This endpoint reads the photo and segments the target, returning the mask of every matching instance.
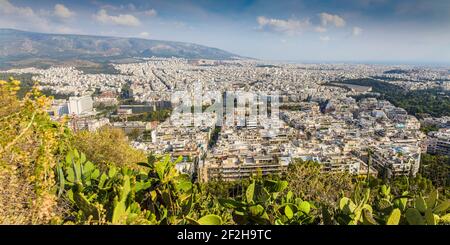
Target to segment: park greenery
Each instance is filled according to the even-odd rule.
[[[423,154],[421,157],[421,164],[420,171],[422,175],[431,181],[434,185],[438,186],[449,187],[450,185],[450,160],[449,156]]]
[[[147,112],[143,112],[143,113],[126,116],[126,120],[129,121],[143,121],[150,122],[155,121],[162,122],[169,118],[171,114],[171,109],[158,109],[158,110]],[[122,118],[116,117],[118,118],[111,118],[115,121],[120,121],[124,119]]]
[[[53,99],[44,95],[34,86],[21,100],[16,94],[20,89],[20,81],[0,81],[0,207],[0,224],[149,224],[153,225],[180,224],[200,225],[243,224],[307,225],[313,224],[348,225],[425,225],[450,224],[450,202],[447,188],[420,175],[392,180],[358,178],[342,173],[322,173],[320,165],[313,162],[295,161],[284,175],[276,176],[265,176],[257,175],[245,180],[225,183],[218,181],[199,183],[192,180],[188,175],[178,172],[175,166],[182,158],[174,160],[169,156],[146,156],[128,146],[126,136],[115,129],[104,128],[94,133],[86,132],[75,133],[67,129],[67,121],[57,122],[50,120],[46,110]]]
[[[427,134],[434,131],[438,131],[439,129],[440,128],[436,125],[421,125],[420,130],[427,135],[429,135]]]
[[[448,91],[444,91],[437,89],[407,90],[408,91],[396,85],[371,78],[365,78],[361,79],[352,79],[343,81],[340,83],[348,84],[372,87],[372,91],[381,94],[379,99],[386,99],[398,107],[404,108],[410,114],[420,117],[426,114],[430,115],[434,117],[450,116],[450,95]],[[366,95],[356,97],[359,99],[366,97]],[[373,97],[373,95],[367,95],[368,96]]]

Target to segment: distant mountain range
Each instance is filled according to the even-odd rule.
[[[146,39],[82,35],[62,34],[48,34],[22,31],[13,29],[0,29],[0,67],[20,66],[37,64],[40,66],[51,65],[55,63],[68,62],[85,64],[121,61],[154,56],[159,57],[175,57],[191,59],[234,59],[242,57],[223,50],[190,43],[158,40],[150,40]]]

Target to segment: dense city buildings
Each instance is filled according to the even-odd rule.
[[[9,70],[9,73],[32,73],[34,79],[40,81],[41,89],[60,95],[70,96],[69,100],[55,100],[50,112],[55,119],[65,115],[70,117],[69,125],[76,130],[95,130],[102,126],[107,125],[123,129],[131,138],[133,146],[149,153],[160,154],[169,153],[174,159],[182,156],[182,161],[176,166],[183,172],[188,173],[202,181],[217,179],[236,180],[259,174],[265,175],[281,173],[298,160],[320,162],[323,171],[347,172],[354,175],[369,175],[389,177],[404,175],[413,176],[418,174],[422,152],[449,154],[448,117],[438,118],[424,115],[420,121],[404,109],[382,98],[370,87],[345,82],[368,78],[397,86],[406,91],[447,88],[450,75],[447,70],[439,68],[414,68],[406,66],[350,64],[300,64],[246,60],[190,60],[178,58],[149,58],[140,63],[113,64],[117,72],[113,74],[88,74],[71,67],[54,67],[47,69],[30,68]],[[268,106],[259,100],[231,101],[233,115],[244,115],[229,124],[224,123],[231,117],[224,98],[233,94],[246,93],[251,95],[272,94],[276,92],[278,108],[270,112],[279,119],[276,128],[262,117],[252,117],[252,112],[265,116],[267,112],[262,106]],[[186,95],[199,88],[201,93],[183,100],[199,100],[200,111],[191,107],[183,109],[193,113],[178,115],[180,101],[174,101],[174,94],[187,91]],[[421,125],[436,125],[443,130],[426,135],[420,131]],[[161,110],[169,113],[164,117]]]
[[[450,156],[450,128],[445,128],[447,129],[442,129],[437,132],[434,132],[430,133],[428,145],[428,153],[434,154],[445,155]]]

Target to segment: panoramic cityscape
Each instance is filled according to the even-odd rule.
[[[331,225],[367,224],[392,225],[426,225],[450,224],[450,5],[447,1],[387,1],[382,0],[314,1],[117,1],[24,1],[0,0],[0,207],[0,224],[146,224],[273,225],[304,224]],[[176,238],[180,240],[210,240],[209,234],[192,233]],[[259,240],[270,239],[268,231],[251,234]]]

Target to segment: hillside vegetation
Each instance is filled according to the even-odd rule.
[[[449,201],[445,189],[434,187],[430,180],[421,177],[397,179],[388,183],[378,179],[360,180],[345,174],[321,174],[319,165],[308,162],[295,162],[284,176],[257,177],[237,183],[232,182],[224,183],[217,182],[201,183],[192,182],[189,176],[179,173],[174,166],[181,158],[173,162],[169,156],[153,156],[143,157],[142,153],[125,146],[126,140],[120,133],[107,129],[94,133],[75,134],[68,129],[64,121],[59,123],[51,121],[46,111],[52,99],[44,96],[35,88],[22,99],[17,99],[17,93],[20,89],[20,81],[0,81],[0,207],[0,224],[201,224],[276,224],[280,225],[323,224],[365,224],[369,225],[426,224],[450,224]],[[120,140],[117,147],[116,138]]]
[[[398,107],[404,108],[408,113],[419,117],[424,114],[428,114],[434,117],[450,116],[450,92],[438,89],[432,89],[410,90],[407,91],[399,86],[384,81],[380,81],[372,78],[363,78],[361,79],[342,80],[342,83],[356,85],[372,87],[373,91],[381,94],[380,99],[384,99],[389,101]],[[357,99],[366,97],[367,95],[357,96]],[[373,95],[369,95],[369,97],[373,97]]]
[[[159,40],[151,40],[147,39],[82,35],[64,34],[49,34],[23,31],[12,29],[0,29],[0,67],[27,67],[31,66],[48,67],[62,64],[80,67],[89,72],[112,70],[106,63],[127,61],[131,62],[141,58],[148,58],[153,56],[160,57],[174,57],[192,59],[232,59],[239,56],[220,49],[189,43]]]

